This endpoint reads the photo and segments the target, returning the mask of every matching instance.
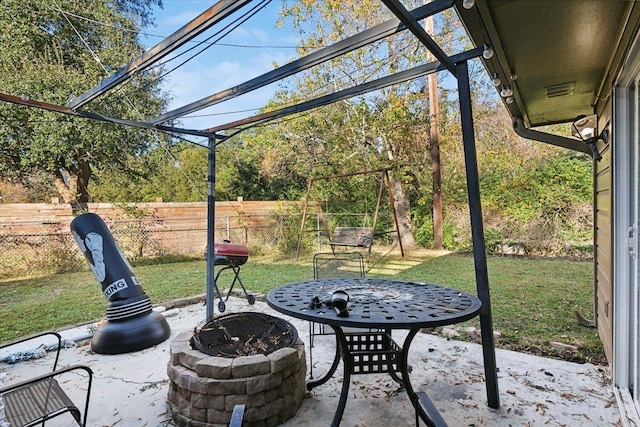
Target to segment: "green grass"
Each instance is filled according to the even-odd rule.
[[[581,262],[561,260],[490,257],[488,261],[494,329],[502,334],[497,342],[499,347],[548,356],[560,357],[581,362],[605,363],[602,345],[594,330],[578,326],[572,310],[576,309],[588,317],[592,317],[593,291],[593,267],[590,261]],[[0,282],[0,343],[40,331],[86,323],[104,316],[106,304],[99,286],[91,272],[81,272]],[[456,254],[434,257],[428,254],[407,257],[407,262],[392,257],[374,258],[371,276],[390,276],[440,284],[475,293],[475,277],[472,255]],[[155,304],[204,293],[206,280],[206,266],[203,260],[166,264],[133,266],[147,294]],[[242,270],[243,281],[251,293],[263,293],[282,284],[312,277],[311,261],[295,263],[293,259],[277,259],[265,257],[252,257]],[[549,345],[552,340],[578,346],[578,354],[563,353]],[[232,275],[222,275],[219,285],[222,289],[228,285]],[[478,320],[468,323],[478,327]]]
[[[541,259],[488,257],[488,266],[494,330],[500,332],[498,347],[547,356],[555,356],[582,362],[586,361],[602,364],[606,363],[601,342],[595,330],[578,325],[574,313],[575,309],[587,317],[593,317],[593,265],[591,261],[570,261],[558,259]],[[465,291],[475,293],[475,275],[472,256],[454,254],[432,259],[400,273],[398,277],[408,278],[450,286]],[[577,346],[579,350],[577,354],[566,353],[550,346],[548,342],[559,342]],[[479,322],[475,320],[470,323],[479,328]]]

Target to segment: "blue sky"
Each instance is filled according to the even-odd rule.
[[[223,39],[221,43],[249,46],[268,46],[266,47],[241,47],[213,46],[200,55],[169,75],[164,84],[164,88],[172,93],[173,97],[169,109],[173,109],[248,80],[272,69],[274,63],[282,64],[290,60],[295,54],[296,37],[290,28],[274,29],[281,5],[281,0],[274,0],[250,19]],[[163,0],[163,9],[155,8],[154,15],[156,26],[145,30],[148,35],[141,40],[146,47],[152,47],[213,5],[216,0]],[[278,88],[278,84],[274,84],[192,115],[217,114],[259,108],[264,106]],[[250,110],[241,113],[181,119],[183,127],[200,129],[242,118],[253,114]],[[204,40],[213,33],[209,31],[195,37],[199,41]],[[251,8],[251,4],[242,8],[241,13]],[[176,64],[186,58],[180,58],[172,63]],[[221,28],[218,24],[214,29]],[[166,66],[172,68],[172,64]]]

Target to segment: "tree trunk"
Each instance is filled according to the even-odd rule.
[[[92,172],[90,163],[85,161],[78,161],[78,172],[76,177],[77,181],[77,202],[80,203],[85,204],[89,202],[89,196],[88,187]]]
[[[394,174],[390,174],[391,187],[393,191],[395,207],[398,220],[399,234],[402,241],[403,247],[411,247],[415,246],[415,241],[412,230],[410,207],[410,201],[404,190],[401,180],[397,179]]]
[[[53,178],[55,186],[65,203],[85,205],[89,200],[88,186],[92,172],[89,162],[79,161],[77,171],[64,170],[60,169],[55,172]]]
[[[440,148],[439,127],[439,115],[437,85],[437,75],[433,73],[428,76],[428,89],[430,120],[429,122],[430,132],[430,138],[432,170],[432,205],[433,227],[433,238],[432,249],[443,249],[443,222],[442,205],[441,182]],[[433,33],[433,17],[429,16],[426,20],[425,26],[428,33]]]
[[[77,181],[70,177],[66,181],[64,176],[61,171],[57,171],[53,178],[54,184],[60,195],[65,203],[73,203],[76,199],[76,195]]]
[[[441,179],[440,145],[438,119],[439,121],[439,116],[437,90],[437,80],[435,74],[428,75],[429,85],[430,123],[430,142],[432,170],[432,204],[433,226],[433,249],[442,249],[443,245],[443,223],[442,204]]]

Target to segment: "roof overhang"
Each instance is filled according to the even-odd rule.
[[[640,3],[633,1],[590,0],[586,1],[551,0],[477,0],[470,10],[456,4],[457,12],[474,44],[478,45],[489,44],[496,51],[492,58],[483,60],[487,72],[501,81],[497,92],[508,86],[513,90],[513,99],[502,98],[512,118],[519,118],[529,127],[571,122],[578,116],[599,113],[610,94],[617,74],[639,25]]]

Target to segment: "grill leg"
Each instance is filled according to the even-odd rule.
[[[234,279],[225,299],[227,301],[235,285],[236,281],[239,283],[244,293],[246,298],[250,305],[253,305],[255,302],[255,297],[247,292],[247,291],[239,275],[240,271],[240,266],[232,265],[224,268],[231,268],[234,272]]]
[[[225,270],[231,268],[231,266],[225,266],[220,269],[217,273],[214,280],[213,285],[214,283],[215,292],[218,296],[219,300],[218,307],[219,311],[222,313],[226,310],[226,306],[225,302],[222,297],[222,295],[217,285],[218,279],[221,273]]]

